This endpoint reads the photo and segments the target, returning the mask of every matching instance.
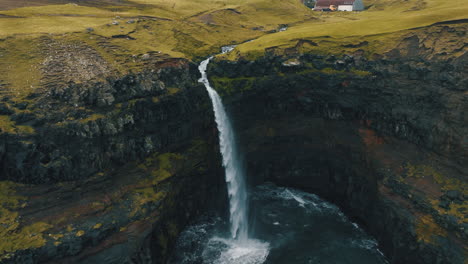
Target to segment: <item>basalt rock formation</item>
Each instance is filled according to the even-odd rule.
[[[91,72],[77,65],[68,85],[58,82],[67,78],[66,74],[51,74],[51,77],[61,77],[48,83],[50,89],[40,90],[21,103],[11,100],[5,95],[0,108],[11,128],[0,133],[1,186],[0,217],[3,227],[0,231],[0,263],[139,263],[164,262],[169,256],[178,234],[191,219],[211,209],[225,207],[225,190],[216,138],[216,129],[209,99],[203,86],[197,83],[198,77],[196,65],[185,60],[147,54],[145,71],[116,78],[102,66],[101,76],[91,76],[80,83],[76,81]],[[61,53],[61,58],[52,58],[63,62],[60,71],[77,63],[69,60],[87,56],[71,56]]]
[[[391,263],[464,263],[467,257],[468,226],[467,217],[467,179],[468,147],[466,139],[468,125],[465,115],[468,109],[468,77],[467,73],[468,59],[466,45],[460,36],[466,37],[466,25],[438,25],[407,32],[392,50],[383,54],[373,54],[365,48],[366,44],[355,46],[355,52],[333,56],[302,52],[293,48],[280,55],[276,51],[254,61],[240,60],[235,62],[220,60],[211,65],[209,72],[213,85],[223,96],[239,135],[251,181],[255,183],[271,181],[280,185],[297,187],[320,195],[340,205],[380,241],[380,245]],[[448,42],[443,52],[436,52],[433,48]],[[431,40],[432,49],[424,45]]]

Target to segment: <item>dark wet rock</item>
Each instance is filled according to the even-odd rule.
[[[37,103],[29,106],[28,110],[11,115],[10,119],[20,124],[33,125],[34,133],[22,135],[4,133],[0,135],[0,141],[4,143],[6,151],[0,153],[1,173],[0,178],[31,183],[84,179],[95,173],[132,160],[143,158],[150,152],[161,151],[193,137],[192,132],[210,120],[196,116],[207,117],[210,112],[208,99],[203,86],[197,84],[196,66],[179,60],[167,60],[166,65],[156,64],[154,69],[135,75],[130,75],[105,83],[91,83],[75,84],[64,87],[52,97],[40,97]],[[171,87],[172,96],[165,87]],[[8,104],[0,104],[4,108]]]
[[[456,190],[450,190],[446,192],[445,195],[448,199],[452,200],[461,199],[462,197],[462,195],[460,191]]]
[[[441,200],[439,203],[439,207],[446,209],[449,209],[450,207],[450,201],[446,200]]]

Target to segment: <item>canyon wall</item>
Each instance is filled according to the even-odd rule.
[[[222,213],[228,204],[217,138],[217,132],[210,101],[203,85],[198,84],[198,72],[195,64],[181,59],[164,59],[158,61],[144,71],[118,79],[109,78],[106,82],[86,82],[38,92],[20,103],[5,97],[0,108],[12,123],[11,130],[0,133],[1,193],[0,209],[2,222],[0,249],[0,263],[164,263],[169,257],[177,236],[191,220],[211,210]]]
[[[271,181],[284,186],[291,186],[315,193],[338,204],[352,217],[380,241],[380,245],[392,263],[463,263],[467,256],[467,163],[468,151],[466,137],[468,130],[465,114],[468,109],[467,56],[465,44],[458,36],[466,34],[466,28],[456,26],[434,26],[433,28],[410,32],[388,53],[371,55],[359,44],[354,52],[339,56],[324,56],[318,53],[304,53],[293,48],[279,55],[277,51],[256,60],[219,61],[212,64],[209,73],[213,85],[223,96],[233,118],[234,125],[240,136],[241,148],[246,155],[248,174],[252,183]],[[435,48],[441,42],[453,44],[451,54],[438,53],[423,45],[431,38]]]

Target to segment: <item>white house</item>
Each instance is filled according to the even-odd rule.
[[[362,0],[317,0],[314,9],[316,11],[360,11],[364,10],[364,5]]]

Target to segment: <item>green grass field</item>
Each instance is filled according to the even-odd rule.
[[[286,48],[295,45],[299,39],[320,41],[326,38],[328,42],[338,41],[354,43],[359,43],[363,38],[378,39],[382,39],[381,44],[384,44],[388,38],[397,37],[399,32],[410,29],[414,29],[429,26],[436,23],[446,21],[468,19],[468,1],[464,0],[449,1],[439,0],[375,0],[371,1],[364,1],[368,9],[362,12],[332,12],[334,13],[320,12],[316,13],[318,20],[307,21],[296,25],[292,27],[287,31],[261,37],[255,41],[244,44],[238,47],[238,51],[242,54],[255,56],[263,53],[266,48],[275,46]],[[328,46],[314,48],[326,53],[333,52]],[[384,45],[379,48],[386,48]],[[390,33],[395,33],[393,37]]]
[[[319,45],[303,45],[303,51],[313,50],[323,53],[343,53],[342,43],[358,44],[364,39],[374,41],[367,49],[383,49],[400,36],[404,30],[428,26],[438,22],[468,18],[468,0],[363,0],[367,8],[364,12],[315,12],[307,8],[298,0],[149,0],[117,1],[111,0],[83,1],[81,5],[71,4],[64,0],[33,0],[30,6],[15,8],[19,2],[11,1],[0,4],[0,95],[7,94],[21,99],[42,86],[44,73],[43,62],[51,56],[51,51],[46,49],[43,39],[48,38],[66,45],[82,45],[94,49],[108,64],[114,73],[122,75],[143,69],[142,63],[134,63],[134,58],[150,52],[159,52],[174,57],[180,57],[197,60],[217,52],[221,46],[255,40],[241,45],[230,55],[230,59],[236,59],[241,56],[250,58],[261,56],[270,47],[281,49],[295,46],[300,40],[309,40]],[[283,24],[289,24],[288,31],[273,33]],[[87,28],[93,28],[92,32],[87,32]]]

